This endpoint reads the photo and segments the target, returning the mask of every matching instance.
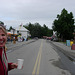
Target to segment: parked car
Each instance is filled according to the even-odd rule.
[[[53,38],[53,41],[58,42],[58,38]]]
[[[45,39],[50,40],[52,39],[52,37],[48,37]]]

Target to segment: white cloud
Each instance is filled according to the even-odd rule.
[[[7,27],[12,26],[16,26],[22,23],[25,24],[31,22],[33,23],[38,22],[42,25],[45,24],[50,28],[51,28],[52,24],[54,19],[56,18],[57,14],[60,14],[62,9],[64,8],[69,12],[73,12],[74,17],[75,16],[75,12],[74,8],[75,4],[75,0],[4,0],[0,1],[0,20],[4,22],[7,26]]]

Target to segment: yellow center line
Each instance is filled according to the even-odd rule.
[[[41,60],[42,48],[42,43],[41,45],[40,52],[38,64],[36,75],[39,75],[40,64]]]
[[[43,42],[41,42],[41,46],[40,46],[37,58],[35,64],[32,74],[33,75],[35,75],[35,73],[39,75],[40,63],[41,59],[42,47]]]

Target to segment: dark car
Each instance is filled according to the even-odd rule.
[[[53,41],[58,42],[58,38],[53,38]]]

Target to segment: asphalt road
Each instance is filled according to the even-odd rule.
[[[66,56],[55,47],[46,40],[40,39],[27,45],[23,45],[23,46],[18,48],[15,50],[11,49],[14,51],[10,51],[8,54],[7,52],[8,62],[17,62],[17,59],[21,58],[24,59],[23,69],[22,70],[16,69],[9,71],[9,75],[75,75],[74,68],[75,65],[73,64],[71,60],[68,60],[70,59]]]

